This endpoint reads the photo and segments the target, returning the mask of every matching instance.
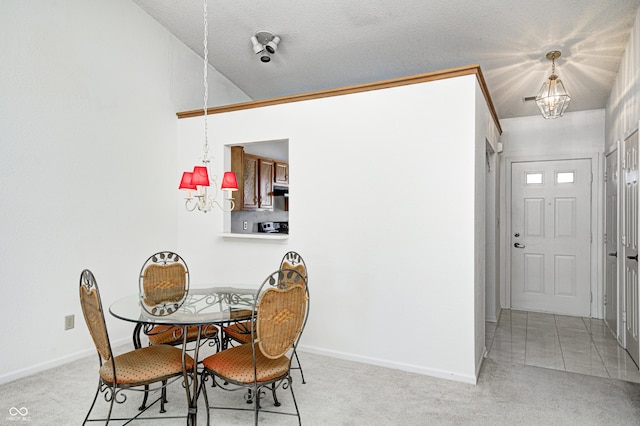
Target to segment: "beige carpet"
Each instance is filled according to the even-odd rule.
[[[614,379],[600,378],[521,365],[485,360],[479,383],[475,386],[305,353],[300,353],[308,384],[301,384],[298,372],[294,372],[294,387],[304,425],[592,425],[640,425],[640,385]],[[0,424],[63,425],[80,425],[94,395],[97,383],[97,354],[44,373],[0,386]],[[253,413],[237,411],[214,411],[212,423],[220,425],[253,424]],[[168,414],[186,414],[185,392],[177,382],[169,390]],[[217,405],[234,404],[239,407],[247,407],[240,393],[227,393],[212,388],[209,393],[210,400]],[[117,417],[134,414],[141,400],[141,394],[131,392],[126,403],[115,407]],[[259,416],[261,424],[281,425],[297,424],[297,418],[264,413]],[[288,391],[280,391],[281,410],[291,410],[292,401]],[[182,420],[155,421],[137,422],[133,424],[185,424]],[[202,398],[200,398],[199,424],[207,424]],[[99,397],[96,411],[106,412],[107,403]],[[271,396],[267,396],[263,403],[265,408],[273,408]],[[25,417],[15,411],[24,407],[29,411]]]

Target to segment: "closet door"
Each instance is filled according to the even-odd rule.
[[[618,231],[618,148],[607,155],[605,161],[605,233],[606,237],[605,246],[605,279],[604,302],[604,320],[606,324],[616,337],[618,334]]]
[[[639,320],[638,307],[640,295],[638,291],[638,162],[638,131],[625,140],[624,169],[624,176],[625,180],[624,195],[625,208],[623,236],[624,240],[625,256],[624,304],[625,308],[623,316],[625,320],[624,329],[626,350],[638,366],[640,357],[640,347],[638,335]]]

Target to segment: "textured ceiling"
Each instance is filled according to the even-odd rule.
[[[616,75],[636,14],[640,0],[418,0],[332,0],[316,1],[284,0],[260,1],[250,0],[208,0],[209,60],[214,67],[253,99],[257,100],[406,76],[471,64],[480,64],[499,117],[506,118],[539,114],[534,102],[523,102],[523,97],[534,96],[550,73],[551,63],[544,57],[549,50],[561,50],[562,56],[557,62],[557,73],[572,97],[568,112],[604,108]],[[203,0],[132,0],[199,55],[203,56]],[[249,38],[258,30],[270,30],[281,37],[280,47],[269,63],[261,63],[253,52]]]

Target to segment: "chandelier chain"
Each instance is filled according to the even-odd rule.
[[[207,0],[204,0],[204,10],[203,14],[204,18],[204,39],[203,43],[204,47],[204,65],[203,69],[204,83],[204,103],[203,107],[204,115],[204,123],[205,141],[203,149],[204,151],[204,158],[206,159],[208,156],[208,130],[207,119],[208,97],[208,13]]]
[[[218,189],[215,175],[211,175],[209,157],[207,112],[208,104],[208,9],[207,0],[203,0],[203,13],[204,33],[203,48],[204,46],[203,63],[203,84],[204,88],[203,107],[204,129],[204,144],[203,148],[204,154],[202,160],[205,170],[200,170],[204,167],[195,166],[193,172],[184,172],[179,187],[188,191],[185,203],[186,210],[190,212],[195,211],[196,209],[205,213],[212,210],[217,205],[223,212],[230,212],[236,207],[233,198],[227,198],[223,201],[228,202],[229,209],[224,208],[217,200]],[[237,190],[237,184],[234,172],[228,172],[231,176],[227,181],[227,172],[225,172],[221,189],[230,191]],[[197,190],[196,196],[191,196],[191,190]],[[208,188],[211,188],[212,193],[208,193]],[[197,172],[197,180],[194,179]],[[206,180],[202,179],[206,175]]]

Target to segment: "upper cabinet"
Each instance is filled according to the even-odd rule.
[[[273,192],[274,174],[274,161],[269,159],[259,158],[259,173],[258,186],[259,204],[258,208],[268,210],[272,210],[274,206],[274,196]]]
[[[238,180],[243,182],[243,191],[240,193],[243,194],[243,201],[241,210],[254,210],[259,208],[259,187],[258,183],[260,175],[259,168],[259,158],[249,154],[243,154],[243,168],[241,173],[235,170]]]
[[[288,164],[283,162],[246,153],[243,147],[239,146],[231,147],[231,170],[235,172],[237,176],[239,188],[234,199],[235,203],[234,211],[247,210],[273,210],[274,206],[274,184],[288,184]]]
[[[288,185],[289,181],[288,163],[279,161],[275,161],[275,176],[274,180],[275,184],[280,185]]]

